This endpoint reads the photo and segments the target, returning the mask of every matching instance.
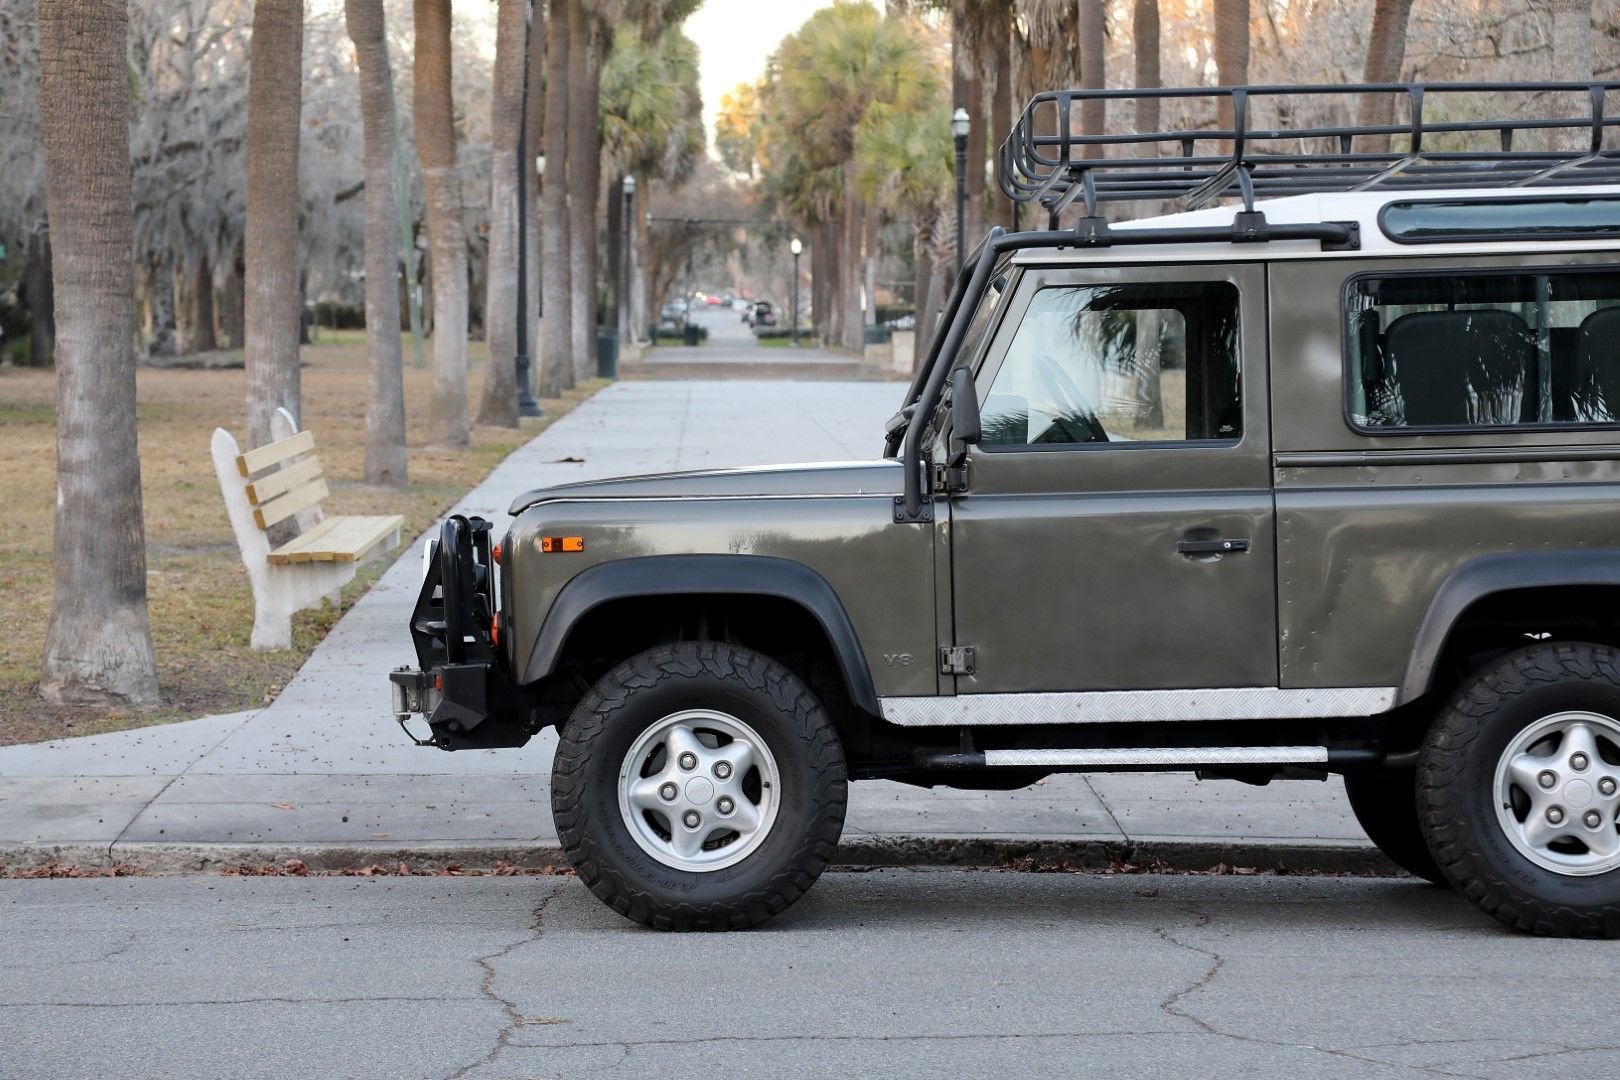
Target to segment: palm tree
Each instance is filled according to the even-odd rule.
[[[862,128],[857,149],[860,159],[860,182],[864,193],[888,211],[914,219],[916,356],[919,361],[926,353],[939,306],[934,255],[938,239],[937,226],[954,199],[954,159],[950,142],[942,136],[949,131],[951,109],[943,100],[927,111],[883,108]]]
[[[1408,20],[1413,0],[1376,0],[1362,82],[1373,84],[1396,82],[1399,78],[1403,60]],[[1395,97],[1389,94],[1371,93],[1362,96],[1358,109],[1358,124],[1365,126],[1391,123],[1394,117]],[[1387,150],[1390,142],[1389,136],[1361,136],[1358,148],[1366,153]]]
[[[467,403],[467,375],[468,277],[454,123],[451,71],[452,67],[450,0],[415,0],[415,95],[414,112],[416,143],[422,166],[432,269],[434,374],[429,437],[434,445],[461,450],[470,444]]]
[[[477,422],[504,427],[518,427],[516,369],[517,247],[526,240],[518,235],[517,174],[522,131],[528,0],[499,0],[491,96],[491,176],[485,322],[489,357]]]
[[[1138,89],[1152,89],[1162,87],[1161,48],[1161,27],[1159,0],[1133,0],[1133,24],[1135,84]],[[1135,121],[1137,132],[1142,133],[1158,131],[1161,123],[1160,101],[1156,97],[1137,98]]]
[[[1250,0],[1214,0],[1214,49],[1218,81],[1225,86],[1241,85],[1247,83],[1250,46]],[[1217,127],[1229,130],[1236,124],[1232,100],[1223,98],[1218,104]]]
[[[54,593],[40,680],[41,694],[56,703],[115,701],[155,705],[159,697],[146,596],[146,571],[136,416],[131,188],[128,119],[131,94],[125,55],[129,20],[124,0],[57,0],[40,6],[40,121],[57,306],[57,490],[53,559]]]
[[[382,0],[345,0],[346,27],[354,46],[358,66],[364,143],[366,320],[370,364],[364,478],[367,483],[403,487],[408,480],[398,279],[399,239],[394,173],[396,146],[394,90],[387,49],[385,17]]]
[[[541,247],[546,255],[541,265],[542,336],[541,341],[541,395],[554,398],[574,384],[571,319],[572,268],[566,253],[572,248],[567,183],[569,88],[568,78],[573,0],[551,0],[547,17],[545,51],[546,93],[544,124],[544,158],[548,166],[541,180]]]
[[[1553,70],[1555,79],[1589,82],[1593,79],[1594,64],[1593,28],[1592,24],[1593,0],[1545,0],[1552,17],[1553,39]],[[1589,130],[1581,128],[1560,130],[1555,137],[1555,148],[1572,151],[1587,149],[1590,139]]]
[[[253,9],[245,175],[245,354],[249,442],[253,447],[272,441],[271,417],[277,407],[286,407],[296,419],[300,413],[299,335],[301,322],[300,275],[298,252],[298,171],[302,72],[303,0],[258,0]]]
[[[1100,89],[1106,86],[1106,18],[1104,0],[1080,0],[1078,7],[1078,25],[1081,59],[1081,87],[1085,89]],[[1082,130],[1089,135],[1103,135],[1105,127],[1105,102],[1099,99],[1086,101],[1082,104],[1081,117]],[[1086,157],[1101,157],[1103,149],[1099,146],[1087,146]]]

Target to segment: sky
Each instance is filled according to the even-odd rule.
[[[739,83],[756,81],[764,72],[766,60],[784,38],[797,29],[815,11],[830,4],[825,0],[708,0],[685,22],[684,30],[700,50],[700,85],[708,133],[712,142],[714,120],[721,97]]]

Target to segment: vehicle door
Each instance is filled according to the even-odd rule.
[[[1274,498],[1271,486],[1263,264],[1224,266],[1027,269],[975,377],[983,438],[969,450],[965,490],[949,499],[954,645],[973,647],[972,673],[956,677],[957,694],[1277,686]]]

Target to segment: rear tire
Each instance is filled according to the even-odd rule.
[[[747,928],[780,912],[808,891],[835,851],[845,814],[847,784],[841,742],[818,700],[789,669],[751,650],[720,643],[701,642],[654,648],[625,662],[602,678],[577,706],[561,734],[553,775],[553,812],[563,851],[583,882],[602,900],[625,917],[660,930],[719,930]]]
[[[1408,770],[1386,774],[1347,774],[1344,778],[1346,795],[1356,819],[1378,850],[1404,871],[1433,884],[1450,887],[1448,882],[1429,849],[1420,825],[1415,795],[1415,775]]]
[[[1417,773],[1419,817],[1432,854],[1450,882],[1479,908],[1511,927],[1541,935],[1620,938],[1620,681],[1620,652],[1603,645],[1551,642],[1510,652],[1469,676],[1435,720],[1420,758]]]

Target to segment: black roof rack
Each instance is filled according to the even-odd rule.
[[[1565,83],[1559,82],[1216,87],[1047,91],[1032,98],[997,155],[999,188],[1012,200],[1045,206],[1054,229],[1063,210],[1082,199],[1088,219],[1097,219],[1097,203],[1109,201],[1179,202],[1191,210],[1236,195],[1250,212],[1255,198],[1330,192],[1620,184],[1620,115],[1609,115],[1604,104],[1620,83]],[[1085,134],[1076,125],[1078,109],[1084,102],[1132,103],[1158,98],[1162,112],[1176,114],[1178,126],[1132,134]],[[1360,125],[1353,120],[1364,95],[1387,95],[1395,121]],[[1222,103],[1228,103],[1234,121],[1231,128],[1193,126],[1214,120]]]

